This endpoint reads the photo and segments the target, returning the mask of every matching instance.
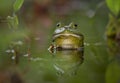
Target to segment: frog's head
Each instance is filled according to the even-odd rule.
[[[63,27],[61,23],[59,23],[56,25],[56,29],[55,30],[54,35],[63,34],[77,34],[77,31],[78,25],[73,23],[74,22],[70,23],[69,25],[64,26]]]

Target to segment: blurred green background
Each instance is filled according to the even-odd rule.
[[[105,35],[106,27],[108,23],[109,18],[108,13],[110,12],[106,4],[105,0],[25,0],[21,8],[17,12],[13,6],[16,0],[0,0],[0,83],[120,83],[120,52],[116,52],[109,51],[109,47],[107,43],[107,39]],[[64,52],[64,51],[53,54],[48,51],[48,47],[50,46],[52,40],[52,36],[58,22],[60,22],[64,25],[67,25],[72,22],[78,24],[79,28],[79,32],[83,34],[85,39],[84,40],[84,53],[80,52],[72,51]],[[119,49],[116,46],[115,49]]]

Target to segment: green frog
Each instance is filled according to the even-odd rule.
[[[84,36],[80,33],[79,34],[78,25],[77,24],[71,23],[68,25],[62,26],[60,22],[59,24],[58,22],[57,27],[54,32],[52,39],[52,43],[50,47],[49,46],[49,50],[57,50],[55,49],[60,50],[69,50],[73,49],[78,50],[85,45],[83,45]]]

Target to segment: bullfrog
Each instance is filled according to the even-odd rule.
[[[57,24],[56,27],[55,31],[54,31],[52,39],[52,43],[48,50],[69,50],[73,49],[78,50],[82,47],[83,47],[83,43],[84,37],[80,32],[79,34],[78,26],[79,25],[75,24],[73,22],[68,25],[62,26],[62,24],[60,23]]]

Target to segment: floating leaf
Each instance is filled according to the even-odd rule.
[[[106,0],[107,5],[108,7],[114,15],[117,15],[115,16],[119,15],[120,11],[120,0]]]
[[[16,0],[13,6],[14,10],[14,12],[17,12],[21,7],[24,1],[25,0]]]

